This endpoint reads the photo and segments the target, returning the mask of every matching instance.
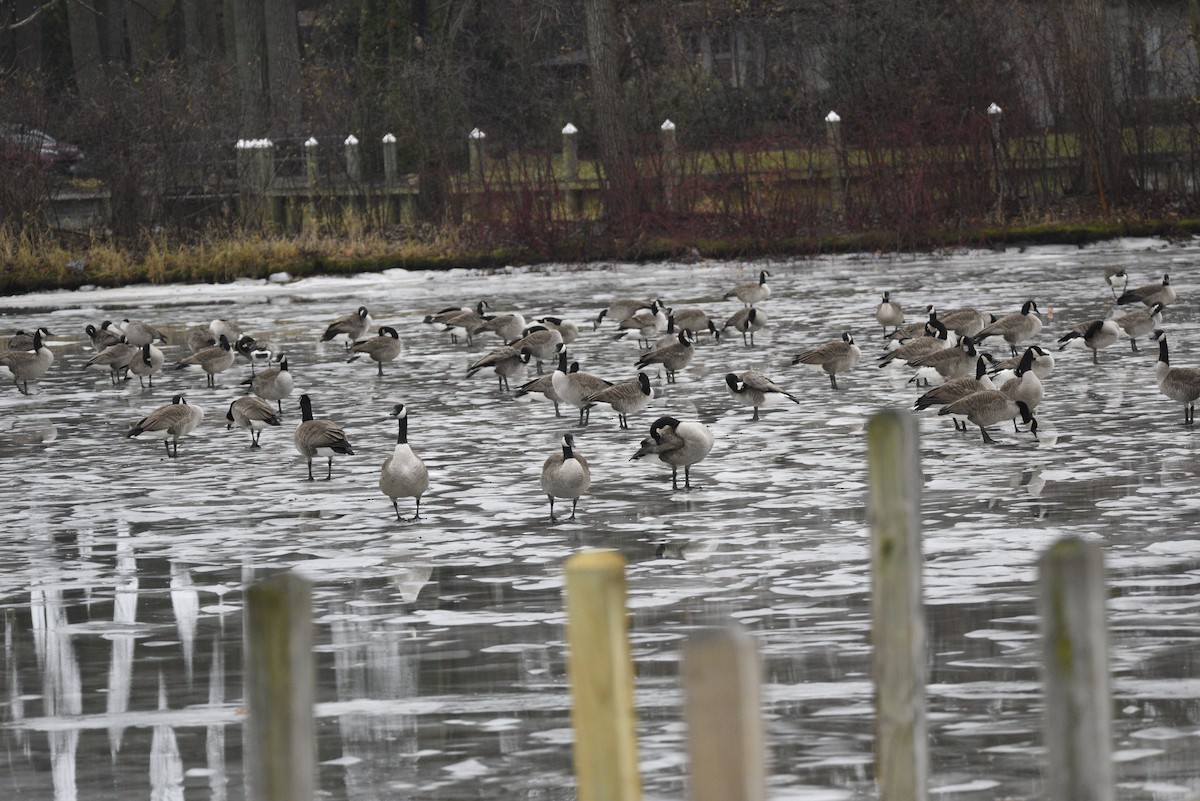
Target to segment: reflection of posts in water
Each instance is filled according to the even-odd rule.
[[[248,711],[246,723],[246,771],[249,797],[261,801],[312,801],[315,785],[316,744],[314,707],[315,691],[314,639],[310,583],[289,572],[250,585],[246,592],[245,637],[245,682]]]
[[[1043,742],[1046,746],[1045,782],[1048,797],[1060,801],[1111,801],[1115,797],[1111,753],[1111,703],[1105,612],[1104,563],[1099,547],[1075,538],[1064,538],[1056,543],[1038,560],[1039,610],[1043,651],[1045,703]]]
[[[871,528],[871,611],[872,672],[876,696],[876,772],[880,799],[918,801],[927,797],[928,751],[925,706],[926,629],[922,602],[922,559],[919,514],[922,482],[916,420],[905,410],[888,410],[873,415],[867,427],[869,493],[867,509]]]
[[[751,635],[737,625],[718,629],[690,638],[684,648],[682,674],[686,695],[686,714],[689,750],[691,801],[763,801],[765,797],[765,750],[761,711],[761,659]]]
[[[574,760],[579,801],[636,801],[640,796],[634,709],[632,664],[627,634],[627,612],[625,602],[624,558],[615,551],[587,551],[571,557],[566,563],[566,600],[573,729],[575,733]]]

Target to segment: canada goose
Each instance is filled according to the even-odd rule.
[[[380,476],[379,488],[392,502],[398,520],[402,520],[398,505],[398,499],[402,497],[413,497],[415,501],[415,512],[410,521],[420,520],[419,510],[421,497],[429,488],[429,477],[427,469],[420,457],[416,455],[408,443],[407,434],[407,410],[404,404],[394,404],[391,416],[396,417],[398,422],[398,434],[394,450],[384,461]]]
[[[649,338],[666,329],[668,317],[667,311],[656,299],[648,309],[642,309],[630,316],[620,321],[618,325],[619,333],[615,335],[613,339],[620,339],[632,332],[637,332],[639,347],[650,348]]]
[[[890,293],[886,290],[883,294],[881,303],[877,307],[875,313],[876,320],[882,325],[884,337],[888,334],[887,327],[892,325],[894,333],[899,329],[904,320],[904,313],[900,304],[890,300]]]
[[[1170,368],[1166,333],[1160,329],[1153,331],[1152,338],[1159,343],[1159,356],[1156,365],[1156,377],[1160,392],[1173,400],[1180,402],[1184,405],[1184,425],[1194,424],[1194,404],[1200,396],[1200,369],[1192,368]]]
[[[845,332],[840,339],[828,342],[805,351],[793,357],[791,364],[818,365],[829,375],[832,389],[837,390],[836,374],[854,369],[862,354],[849,332]]]
[[[364,354],[377,363],[379,377],[383,377],[383,363],[395,360],[402,351],[402,344],[395,328],[388,326],[383,326],[378,329],[378,336],[355,342],[350,349],[352,354],[346,362],[353,362]]]
[[[1033,366],[1036,352],[1030,347],[1023,355],[1020,363],[1016,369],[1014,377],[998,385],[1001,392],[1008,397],[1016,401],[1024,402],[1031,411],[1039,406],[1044,397],[1044,387]],[[1014,414],[1014,431],[1017,427]]]
[[[656,455],[660,461],[671,467],[672,489],[677,491],[677,472],[679,467],[683,467],[685,472],[685,489],[690,490],[690,467],[704,459],[710,452],[714,441],[712,433],[704,424],[694,421],[681,422],[677,418],[666,416],[657,419],[650,425],[650,435],[641,442],[639,450],[630,458],[636,460],[648,455]]]
[[[236,354],[227,338],[221,334],[218,345],[203,349],[177,362],[172,369],[177,370],[188,370],[192,372],[202,371],[206,374],[207,386],[215,389],[215,375],[231,367],[234,363]]]
[[[927,305],[925,309],[926,319],[909,323],[899,327],[883,337],[891,342],[902,343],[914,338],[927,335],[926,330],[926,323],[939,318],[934,305]]]
[[[243,335],[239,325],[235,321],[219,318],[211,321],[208,326],[214,337],[218,338],[223,334],[230,342],[235,342]]]
[[[289,370],[287,357],[283,355],[280,359],[278,366],[262,371],[240,383],[250,387],[254,394],[266,400],[277,400],[278,412],[282,413],[281,400],[289,395],[294,389],[294,380]]]
[[[132,362],[139,357],[141,349],[125,341],[123,335],[118,342],[105,348],[97,353],[82,366],[82,371],[94,366],[107,366],[110,370],[111,385],[116,386],[120,375],[124,373],[126,378]]]
[[[877,359],[878,366],[882,368],[894,363],[911,365],[913,361],[934,352],[949,347],[948,332],[945,326],[937,319],[930,319],[925,324],[925,335],[912,339],[900,346],[885,353]]]
[[[954,347],[943,348],[909,360],[907,364],[918,369],[910,381],[919,384],[922,378],[929,387],[930,377],[937,376],[942,380],[953,379],[969,375],[978,357],[973,339],[969,336],[962,338],[958,345]]]
[[[955,378],[929,390],[919,397],[914,404],[914,409],[918,411],[951,403],[975,392],[997,388],[986,374],[988,363],[984,356],[977,356],[975,375]],[[953,420],[956,430],[966,430],[966,425],[963,421],[960,428],[960,417],[954,417]]]
[[[763,329],[767,322],[767,315],[759,309],[752,306],[737,311],[727,320],[722,330],[732,328],[742,334],[744,345],[753,346],[754,342],[754,332]],[[747,335],[750,340],[747,342]]]
[[[759,407],[766,403],[768,398],[774,395],[783,395],[799,405],[800,399],[785,390],[759,371],[753,370],[747,370],[740,373],[728,373],[725,379],[728,393],[738,402],[744,405],[751,405],[754,410],[752,420],[759,421]]]
[[[531,351],[527,346],[519,349],[513,346],[505,345],[493,351],[476,361],[468,367],[466,373],[468,377],[472,376],[480,370],[487,367],[492,367],[498,378],[499,388],[501,392],[509,391],[509,379],[521,374],[523,367],[530,361]]]
[[[143,345],[156,341],[167,342],[167,337],[151,325],[140,321],[131,321],[126,317],[118,327],[128,343],[139,348]]]
[[[656,363],[661,363],[666,373],[666,380],[668,384],[675,383],[676,372],[688,366],[692,360],[695,351],[694,346],[696,339],[694,334],[686,329],[679,332],[676,342],[665,347],[655,349],[645,353],[637,360],[635,366],[640,369]]]
[[[556,417],[562,417],[559,406],[561,399],[553,389],[553,373],[540,376],[520,386],[513,394],[514,399],[525,395],[539,393],[554,404]],[[578,372],[580,364],[576,361],[569,366],[568,372]]]
[[[636,379],[619,382],[589,395],[584,399],[589,409],[592,405],[607,404],[617,413],[619,428],[628,429],[627,416],[644,408],[654,396],[649,376],[643,372],[639,372]]]
[[[140,385],[153,387],[153,375],[162,371],[165,360],[163,352],[153,344],[147,342],[140,350],[128,363],[128,370],[138,376]]]
[[[535,361],[536,371],[540,376],[543,372],[543,362],[555,360],[563,345],[562,334],[557,330],[536,324],[524,330],[522,338],[512,341],[511,346],[519,350],[527,347],[531,353],[531,359]]]
[[[307,394],[302,394],[299,400],[302,416],[302,421],[295,430],[293,440],[296,449],[308,462],[308,480],[314,480],[312,472],[313,457],[322,456],[328,458],[326,481],[331,480],[332,460],[335,455],[352,455],[354,452],[344,430],[340,426],[329,420],[317,420],[313,418],[311,400]]]
[[[1176,300],[1176,292],[1170,285],[1169,275],[1164,274],[1161,284],[1148,284],[1126,291],[1119,296],[1117,300],[1118,305],[1122,305],[1140,302],[1148,306],[1158,303],[1169,305]]]
[[[762,270],[759,275],[759,280],[755,282],[744,283],[735,287],[724,295],[724,299],[736,298],[744,303],[748,307],[767,300],[771,294],[771,289],[767,281],[770,274],[767,270]]]
[[[986,326],[976,334],[974,338],[977,345],[987,338],[994,335],[1002,336],[1010,346],[1013,355],[1017,354],[1019,345],[1025,344],[1036,338],[1042,327],[1042,322],[1037,313],[1039,309],[1033,300],[1028,300],[1023,305],[1020,312],[1011,313],[1000,318]]]
[[[427,316],[423,319],[425,323],[437,326],[442,330],[450,334],[451,344],[457,344],[461,335],[469,345],[472,341],[471,331],[485,321],[484,310],[490,305],[484,300],[479,300],[473,308],[448,308]]]
[[[361,338],[372,327],[373,321],[366,306],[361,306],[356,311],[342,316],[330,323],[321,337],[322,342],[330,341],[338,337],[345,337],[347,350],[349,350],[351,343]]]
[[[565,349],[560,351],[558,368],[552,375],[552,386],[561,401],[579,409],[579,426],[586,426],[590,420],[590,405],[586,399],[594,394],[612,386],[611,382],[589,373],[579,371],[571,373],[567,371],[567,355]]]
[[[525,318],[521,313],[515,312],[508,314],[495,316],[488,319],[470,331],[472,336],[483,333],[493,333],[506,343],[520,338],[527,326]]]
[[[676,329],[680,330],[689,329],[699,337],[706,332],[712,333],[715,341],[719,342],[720,334],[715,322],[708,314],[698,307],[690,307],[672,313],[668,319],[669,326],[672,321]]]
[[[993,320],[989,316],[984,314],[972,307],[963,307],[939,313],[936,318],[950,331],[961,337],[969,336],[973,338],[986,326]]]
[[[593,329],[597,328],[606,316],[618,322],[618,323],[634,315],[640,310],[649,308],[654,301],[649,301],[633,298],[621,298],[613,301],[604,309],[600,311],[594,322]]]
[[[1104,277],[1106,284],[1110,287],[1114,300],[1118,297],[1115,287],[1116,279],[1122,279],[1122,293],[1127,289],[1128,277],[1125,266],[1121,265],[1109,265],[1104,268]]]
[[[1058,340],[1060,344],[1059,351],[1064,350],[1074,339],[1081,339],[1086,347],[1092,350],[1093,356],[1093,364],[1098,364],[1098,350],[1109,346],[1116,342],[1120,335],[1120,328],[1114,320],[1095,319],[1075,326]]]
[[[276,410],[271,408],[268,402],[254,395],[247,395],[232,401],[226,415],[227,423],[227,430],[236,425],[251,432],[252,440],[251,449],[260,449],[259,439],[261,432],[267,426],[281,426],[281,419]]]
[[[197,325],[189,328],[186,333],[186,344],[190,352],[194,353],[205,348],[214,346],[218,344],[217,338],[208,325]]]
[[[550,523],[558,522],[553,512],[555,498],[570,498],[572,502],[572,512],[568,520],[574,520],[579,497],[588,491],[590,484],[590,473],[587,461],[580,455],[574,452],[573,434],[567,433],[561,438],[561,451],[550,456],[544,462],[540,478],[540,486],[550,500]]]
[[[121,341],[121,335],[112,324],[111,321],[103,321],[99,329],[90,324],[85,327],[85,331],[88,335],[94,349],[98,352],[111,345],[116,344]]]
[[[1024,401],[1014,400],[999,390],[982,390],[945,405],[939,411],[939,415],[959,415],[979,426],[984,444],[996,444],[986,430],[986,426],[993,425],[1018,416],[1030,426],[1030,431],[1036,439],[1038,425],[1029,407]]]
[[[177,454],[178,441],[197,427],[203,418],[203,411],[200,407],[186,403],[184,395],[175,395],[171,404],[158,407],[143,418],[128,431],[126,436],[130,438],[145,435],[151,438],[162,439],[168,458],[175,458]]]
[[[561,337],[564,345],[569,345],[577,340],[579,333],[578,325],[572,320],[554,316],[547,316],[537,320],[538,323],[550,329],[559,331]]]
[[[34,349],[33,343],[34,339],[34,335],[23,330],[17,330],[8,340],[4,347],[0,348],[0,352],[9,351],[30,351]]]
[[[1024,353],[1001,361],[992,359],[990,354],[981,354],[990,361],[989,372],[996,383],[1000,385],[1014,376],[1025,355]],[[1037,345],[1033,345],[1032,370],[1037,377],[1044,380],[1052,375],[1055,365],[1054,355]]]
[[[251,336],[247,334],[241,334],[234,342],[233,346],[236,353],[247,359],[252,369],[252,374],[256,373],[256,365],[269,363],[274,356],[276,348],[274,344],[268,340]]]
[[[28,395],[28,381],[40,381],[54,360],[54,354],[44,343],[44,337],[52,335],[47,328],[40,327],[33,334],[32,350],[28,350],[0,352],[0,366],[6,367],[12,375],[14,383],[22,394]]]
[[[1164,304],[1156,301],[1150,308],[1143,310],[1134,310],[1113,318],[1117,325],[1121,327],[1130,340],[1132,350],[1138,353],[1136,338],[1148,335],[1162,323],[1162,314],[1165,308]]]

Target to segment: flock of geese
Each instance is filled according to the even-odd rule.
[[[549,316],[529,321],[520,313],[490,314],[487,302],[430,312],[423,321],[448,335],[452,344],[492,335],[502,343],[468,365],[468,377],[490,369],[500,391],[516,397],[538,393],[553,403],[556,417],[564,405],[578,410],[578,426],[587,426],[594,406],[611,407],[621,428],[656,395],[647,369],[661,370],[668,385],[691,364],[698,342],[739,335],[747,348],[770,320],[761,305],[771,297],[770,273],[762,269],[757,280],[735,286],[723,297],[742,303],[723,323],[699,308],[671,309],[655,298],[618,298],[598,312],[592,331],[612,322],[616,338],[635,337],[639,344],[635,376],[616,383],[579,369],[566,350],[581,334],[572,320]],[[995,443],[987,429],[1007,421],[1024,424],[1036,439],[1038,424],[1034,414],[1045,393],[1041,382],[1054,370],[1054,356],[1037,341],[1043,325],[1035,300],[1026,300],[1018,311],[998,317],[967,307],[943,311],[925,305],[918,321],[908,322],[902,306],[885,291],[875,313],[885,344],[876,365],[911,371],[911,382],[925,390],[914,402],[915,410],[936,409],[964,432],[968,423],[978,426],[984,443]],[[288,362],[274,343],[242,333],[234,323],[220,319],[186,331],[187,354],[169,365],[160,346],[168,337],[149,323],[126,319],[85,328],[95,352],[82,369],[107,369],[114,385],[135,375],[144,387],[167,370],[203,372],[209,387],[241,358],[250,362],[252,375],[239,383],[246,393],[229,404],[226,426],[248,430],[254,449],[264,428],[282,425],[283,402],[295,389]],[[1058,339],[1059,351],[1075,343],[1090,349],[1097,363],[1100,351],[1127,337],[1136,352],[1138,339],[1149,337],[1158,344],[1157,381],[1161,393],[1184,405],[1184,423],[1191,425],[1200,391],[1200,370],[1171,367],[1161,317],[1176,296],[1169,279],[1117,293],[1116,281],[1126,276],[1122,267],[1112,267],[1104,273],[1117,305],[1136,307],[1113,318],[1081,321]],[[672,488],[692,488],[690,469],[709,455],[715,439],[705,423],[666,415],[656,418],[630,459],[652,457],[670,469]],[[379,487],[401,521],[400,499],[414,499],[413,521],[420,519],[420,500],[429,487],[429,470],[408,443],[408,407],[396,402],[391,413],[398,425],[395,447],[381,467]],[[375,325],[365,305],[329,323],[320,341],[345,340],[347,362],[363,358],[376,362],[378,374],[404,350],[396,327]],[[589,466],[568,432],[542,466],[539,485],[549,500],[551,522],[556,522],[555,501],[571,500],[571,521],[591,482]],[[324,457],[330,481],[334,457],[355,453],[344,429],[334,421],[314,417],[312,397],[303,393],[298,400],[301,418],[293,433],[293,446],[307,462],[308,480],[314,480],[313,461]],[[0,366],[9,372],[18,391],[28,394],[55,361],[46,341],[52,333],[44,326],[30,333],[18,332],[0,346]],[[128,437],[162,440],[167,458],[177,457],[179,441],[202,424],[203,410],[177,393],[170,402],[149,412],[126,432]],[[838,390],[838,376],[858,368],[863,354],[849,331],[839,337],[796,354],[790,363],[818,368],[828,376],[832,390]],[[725,390],[733,402],[754,408],[751,420],[759,420],[759,409],[773,398],[802,401],[758,369],[726,373]],[[1000,361],[981,349],[988,340],[1005,343],[1012,358]],[[510,381],[525,376],[531,363],[538,375],[512,389]]]

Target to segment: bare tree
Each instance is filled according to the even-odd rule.
[[[271,127],[274,134],[296,134],[300,130],[303,97],[300,74],[300,58],[296,0],[267,0],[264,7],[264,27],[271,115]]]
[[[604,172],[604,194],[606,211],[614,220],[631,221],[639,207],[638,176],[634,155],[634,138],[628,125],[629,117],[624,97],[621,73],[625,55],[621,24],[614,0],[584,0],[591,74],[592,96],[596,129]]]

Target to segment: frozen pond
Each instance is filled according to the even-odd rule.
[[[687,770],[678,673],[680,644],[697,627],[739,620],[763,649],[772,800],[873,798],[864,422],[879,407],[913,405],[911,371],[875,369],[881,345],[873,311],[885,289],[917,320],[926,303],[1006,314],[1034,298],[1047,320],[1039,342],[1052,344],[1070,324],[1113,312],[1103,266],[1126,263],[1133,287],[1170,273],[1180,298],[1165,314],[1174,365],[1199,367],[1197,244],[1128,239],[1086,249],[1044,248],[925,257],[850,257],[743,264],[547,266],[496,272],[404,273],[196,287],[135,288],[0,299],[0,331],[48,327],[57,360],[31,397],[0,383],[0,456],[5,466],[0,523],[0,601],[5,611],[2,717],[10,797],[40,799],[242,798],[242,584],[250,578],[293,568],[315,582],[322,799],[564,799],[573,798],[561,565],[582,547],[616,548],[627,557],[643,783],[647,799],[684,799]],[[921,417],[930,661],[931,782],[939,799],[1041,797],[1038,650],[1032,583],[1037,555],[1059,536],[1078,535],[1102,543],[1109,571],[1116,766],[1121,799],[1184,799],[1200,789],[1200,438],[1154,384],[1155,347],[1144,339],[1137,354],[1123,340],[1099,354],[1067,349],[1046,384],[1039,441],[1000,424],[992,448],[928,412]],[[615,416],[597,409],[585,430],[541,399],[526,403],[502,394],[490,369],[468,379],[464,368],[499,343],[494,337],[457,345],[421,321],[426,312],[488,299],[495,311],[576,319],[582,334],[568,352],[586,370],[616,381],[634,376],[638,346],[590,323],[615,296],[659,297],[677,310],[699,305],[721,321],[741,307],[724,292],[770,269],[769,322],[748,349],[735,334],[718,346],[705,339],[674,385],[651,372],[661,396],[619,430]],[[224,415],[250,368],[242,361],[206,389],[204,376],[171,371],[146,390],[80,368],[93,355],[83,326],[127,317],[151,322],[169,334],[168,363],[184,356],[183,331],[219,316],[281,344],[297,381],[281,427],[267,429],[256,452],[244,430],[226,431]],[[657,415],[705,420],[717,439],[711,455],[691,472],[700,490],[673,492],[663,465],[629,459]],[[409,439],[433,475],[420,523],[397,522],[377,479],[397,433],[389,412],[398,401],[410,407]],[[361,305],[399,332],[406,350],[379,378],[372,362],[347,364],[341,344],[317,342],[327,323]],[[539,469],[567,429],[592,466],[593,490],[580,501],[578,521],[550,526]],[[311,394],[316,412],[345,426],[356,455],[334,459],[332,482],[309,482],[291,440],[301,391]],[[133,422],[181,391],[206,417],[168,461],[159,442],[124,438]],[[864,350],[863,363],[832,391],[823,373],[789,364],[793,354],[851,330]],[[726,396],[724,374],[756,366],[802,399],[765,408],[759,423]]]

